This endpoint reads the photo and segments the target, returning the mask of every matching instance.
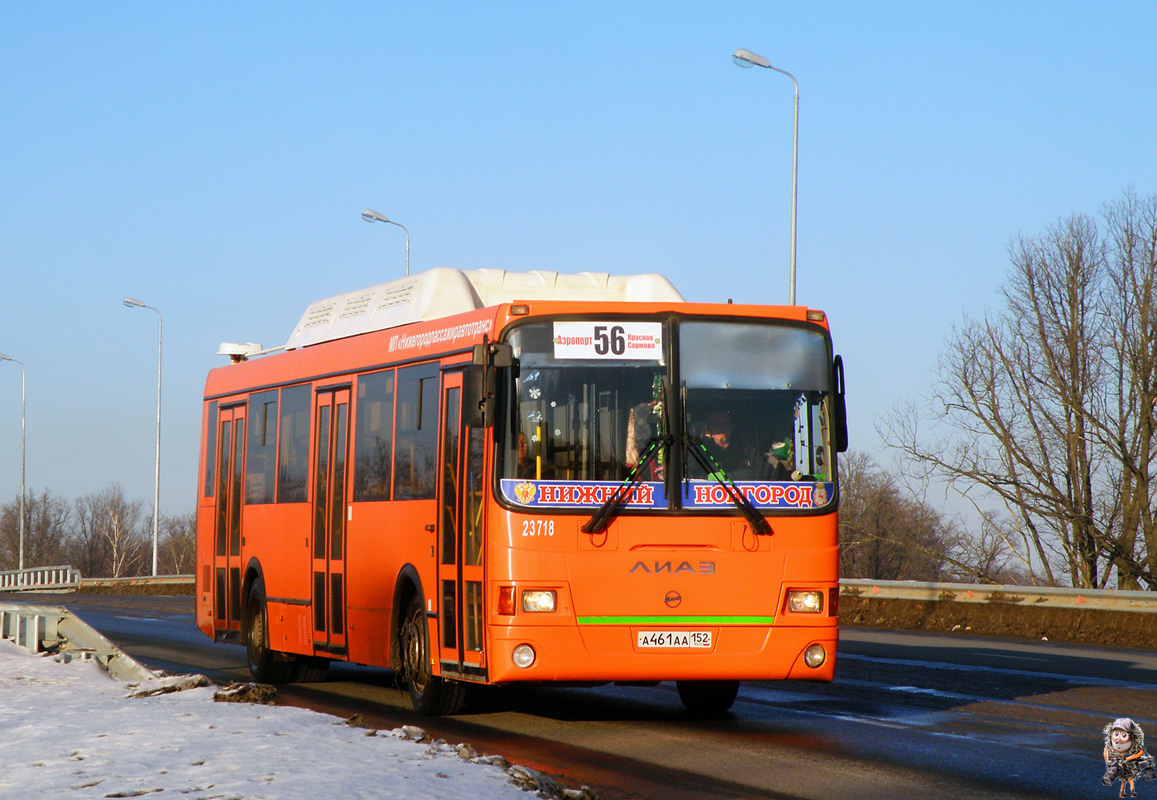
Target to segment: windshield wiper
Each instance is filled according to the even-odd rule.
[[[674,439],[669,433],[662,436],[649,439],[646,447],[638,462],[614,491],[581,528],[584,533],[592,534],[602,532],[617,514],[625,502],[634,486],[639,483],[644,470]]]
[[[685,433],[685,450],[691,454],[708,475],[720,485],[751,524],[756,534],[771,535],[772,531],[770,525],[718,463],[698,437]]]

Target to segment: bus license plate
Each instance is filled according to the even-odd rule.
[[[637,648],[672,648],[681,649],[712,648],[712,631],[649,631],[639,630],[637,634]]]

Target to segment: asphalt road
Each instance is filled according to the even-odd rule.
[[[1157,732],[1157,654],[1053,644],[862,629],[843,629],[834,683],[745,683],[729,716],[714,721],[694,720],[684,712],[672,685],[637,687],[490,689],[474,693],[464,714],[446,718],[418,718],[388,671],[337,665],[324,683],[282,687],[279,701],[349,717],[356,713],[372,727],[423,726],[436,738],[471,743],[479,752],[496,753],[549,774],[569,786],[589,785],[611,799],[968,797],[973,798],[1113,798],[1118,787],[1102,787],[1101,728],[1116,717],[1128,716]],[[147,666],[174,672],[201,672],[218,681],[247,680],[242,648],[213,643],[192,626],[192,598],[41,595],[20,600],[67,606]],[[1157,797],[1157,784],[1140,784],[1139,795]]]

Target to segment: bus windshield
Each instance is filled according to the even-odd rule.
[[[685,321],[680,328],[679,362],[686,432],[699,440],[732,480],[830,480],[827,467],[830,460],[826,399],[831,389],[830,359],[823,336],[805,329],[765,323]],[[691,477],[705,477],[703,470],[694,458],[688,466]]]
[[[710,489],[721,480],[739,484],[758,508],[782,507],[787,494],[802,500],[793,507],[823,506],[832,498],[832,451],[829,420],[832,386],[830,344],[821,329],[762,320],[720,320],[677,318],[660,321],[631,320],[545,321],[520,325],[507,336],[518,365],[507,391],[499,430],[503,495],[514,504],[588,508],[604,502],[611,491],[628,478],[652,442],[668,435],[675,448],[663,448],[634,479],[642,485],[628,505],[661,509],[715,506]],[[824,488],[790,493],[773,487],[785,483],[810,483]]]

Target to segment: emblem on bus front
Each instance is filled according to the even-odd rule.
[[[671,608],[677,608],[681,603],[681,596],[679,592],[675,591],[668,591],[665,596],[664,601],[667,606]]]
[[[518,500],[521,504],[528,504],[532,502],[536,492],[536,488],[534,484],[525,480],[515,486],[515,493]]]

